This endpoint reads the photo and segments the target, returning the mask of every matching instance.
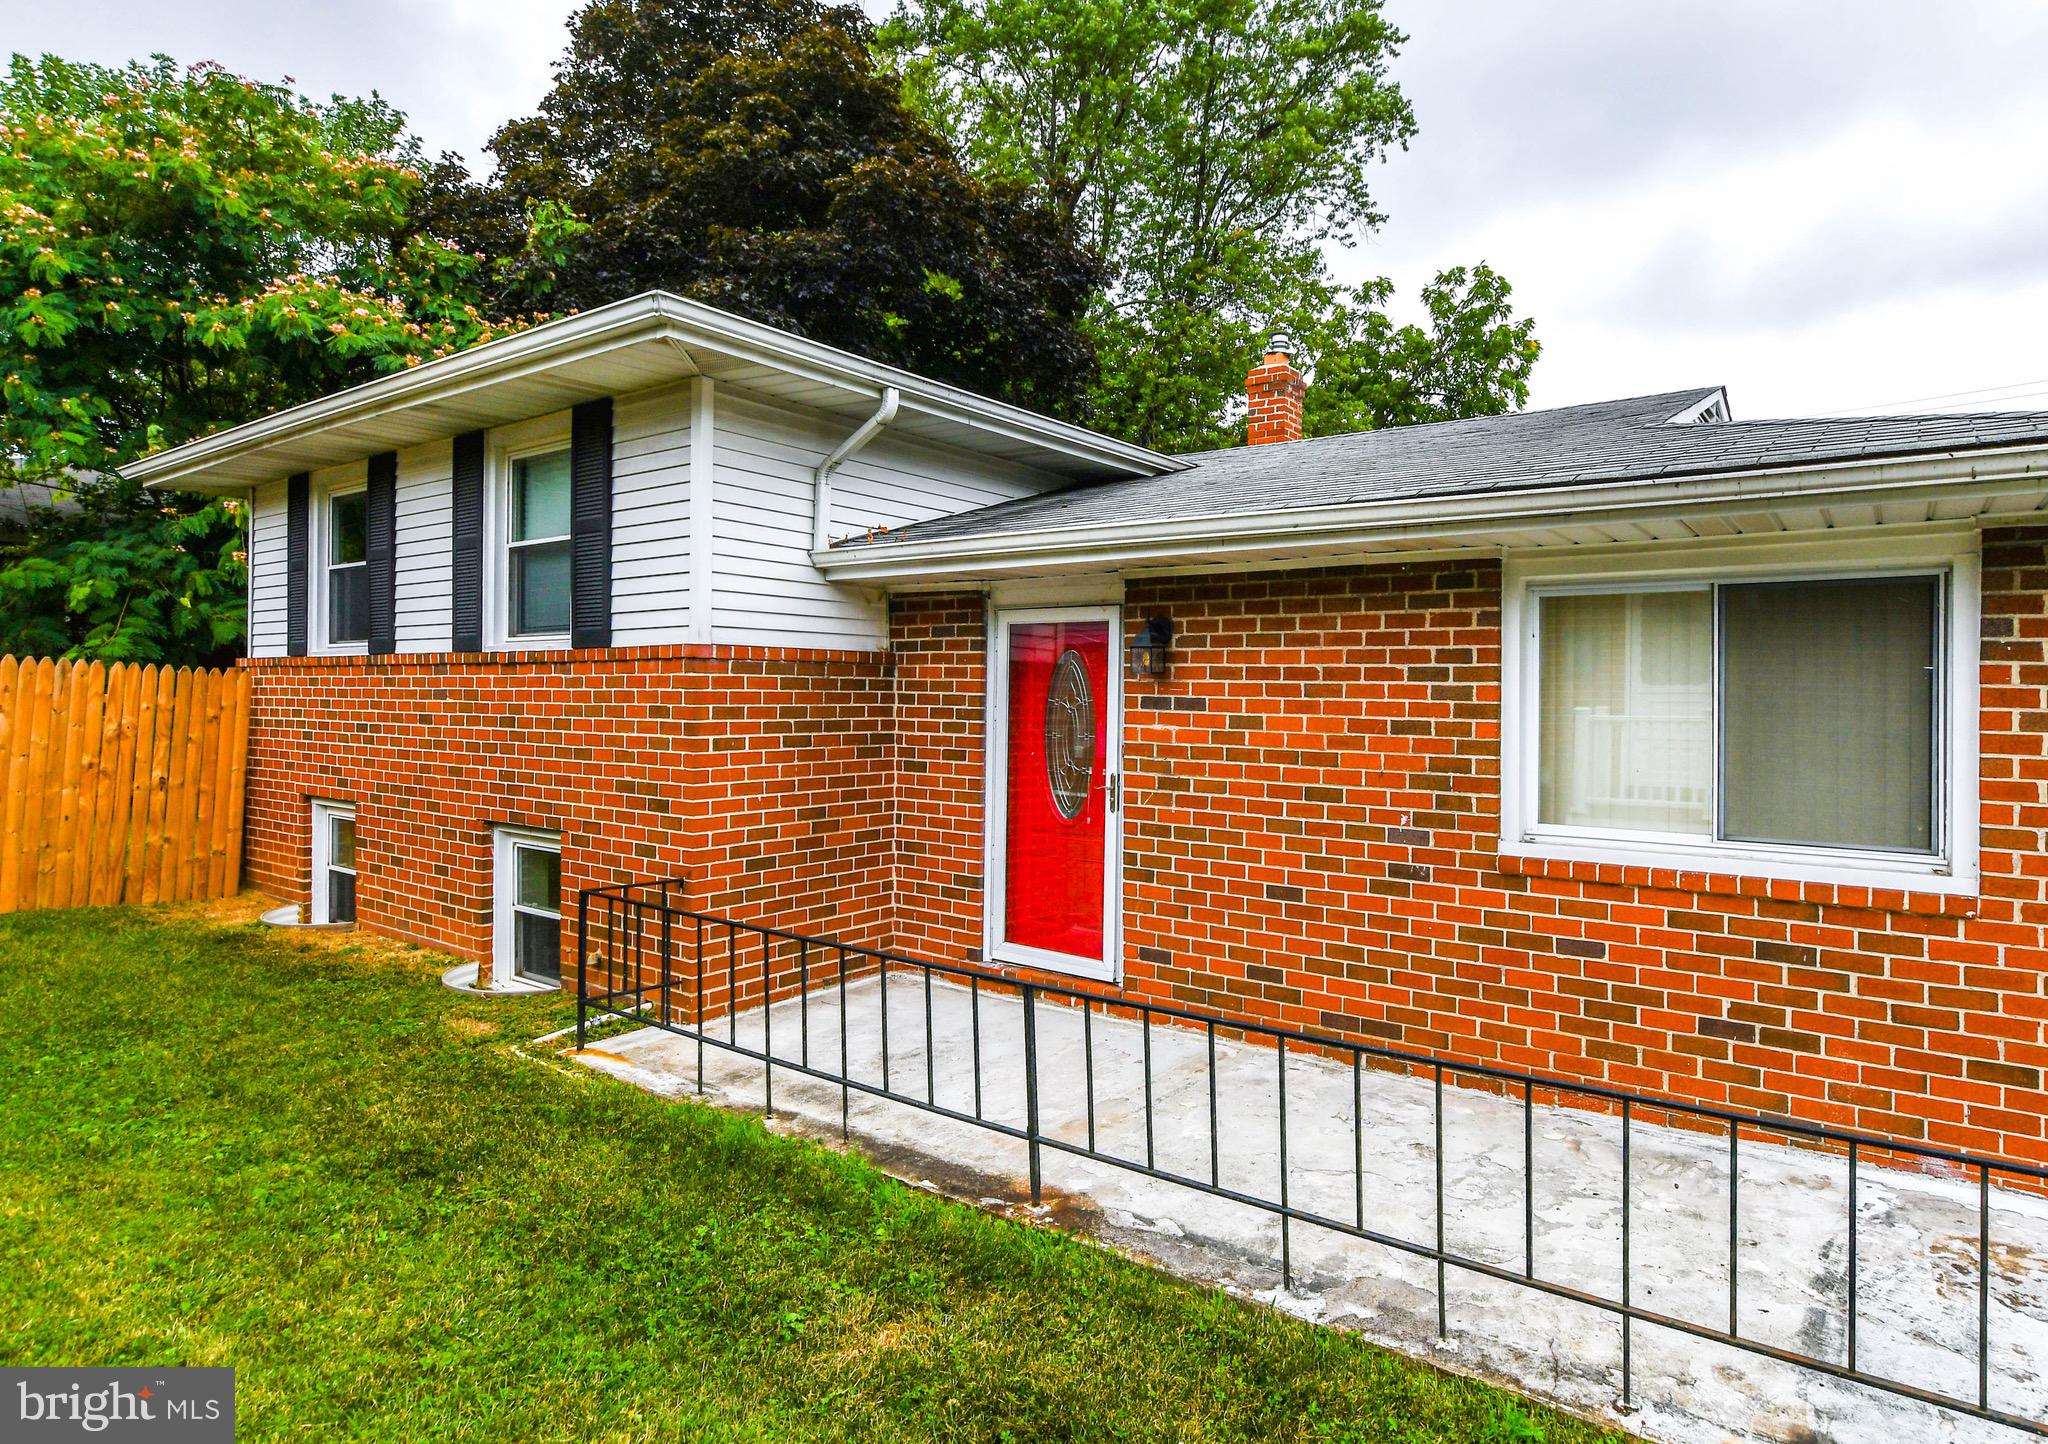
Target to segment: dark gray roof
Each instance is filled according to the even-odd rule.
[[[874,544],[995,537],[1014,532],[1194,517],[1239,515],[1436,495],[1515,492],[1551,487],[1693,477],[1757,468],[1872,459],[2048,440],[2048,412],[1668,423],[1715,398],[1720,388],[1708,387],[1598,403],[1191,454],[1187,471],[1086,485],[934,519],[876,535]]]
[[[0,530],[19,529],[28,523],[33,511],[52,510],[64,514],[76,512],[80,504],[67,492],[60,493],[54,485],[42,482],[22,481],[13,484],[0,483]]]

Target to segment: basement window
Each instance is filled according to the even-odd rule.
[[[356,819],[352,804],[316,800],[312,806],[312,855],[311,922],[318,925],[353,924],[356,920]]]
[[[493,960],[500,979],[513,979],[550,986],[559,984],[561,973],[561,903],[560,842],[558,834],[514,828],[501,828],[495,833],[494,924]]]
[[[1974,872],[1973,805],[1965,779],[1975,777],[1974,558],[1884,566],[1785,565],[1688,575],[1534,576],[1512,588],[1518,622],[1516,726],[1503,811],[1505,847],[1513,851],[1686,869],[1936,890],[1962,887]]]

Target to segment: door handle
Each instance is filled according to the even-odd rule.
[[[1112,812],[1118,811],[1120,807],[1121,776],[1116,773],[1106,774],[1104,786],[1108,809]]]

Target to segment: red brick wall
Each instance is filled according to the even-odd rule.
[[[249,775],[247,877],[275,897],[305,900],[310,797],[352,800],[357,806],[360,923],[371,930],[482,959],[490,950],[491,827],[506,823],[560,830],[567,912],[580,885],[686,874],[692,908],[868,943],[880,942],[889,912],[891,764],[886,659],[874,654],[698,647],[513,655],[255,660]]]
[[[1124,988],[1131,993],[1430,1051],[2048,1163],[2043,923],[2048,917],[2048,530],[1989,534],[1984,555],[1982,897],[1970,899],[1525,861],[1499,854],[1499,577],[1491,561],[1134,582],[1127,616],[1171,615],[1178,629],[1171,680],[1127,687]],[[980,945],[981,776],[970,739],[978,734],[982,628],[977,597],[900,602],[894,614],[904,770],[899,772],[898,943],[910,951],[957,959]]]
[[[896,690],[895,907],[892,946],[899,951],[940,960],[981,960],[983,847],[982,816],[986,678],[986,618],[981,596],[898,599],[891,609]]]
[[[1134,582],[1127,615],[1169,614],[1178,626],[1171,680],[1127,688],[1124,987],[1131,993],[1459,1056],[2048,1162],[2043,924],[2048,908],[2048,529],[1988,534],[1984,554],[1982,896],[1960,899],[1520,860],[1498,852],[1499,573],[1489,561]],[[475,957],[487,950],[491,824],[550,826],[563,831],[565,887],[680,871],[701,909],[946,960],[979,957],[986,615],[979,595],[899,598],[892,656],[718,647],[539,655],[257,662],[250,776],[248,875],[279,897],[304,897],[309,796],[357,801],[364,925]]]

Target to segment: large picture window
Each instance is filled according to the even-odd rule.
[[[1503,814],[1505,843],[1568,856],[1799,877],[1830,867],[1829,878],[1888,886],[1887,870],[1954,877],[1964,808],[1957,776],[1975,764],[1958,756],[1959,669],[1951,663],[1958,635],[1958,566],[1794,572],[1758,567],[1724,576],[1578,579],[1537,574],[1513,592],[1521,643],[1514,670],[1518,693]]]

